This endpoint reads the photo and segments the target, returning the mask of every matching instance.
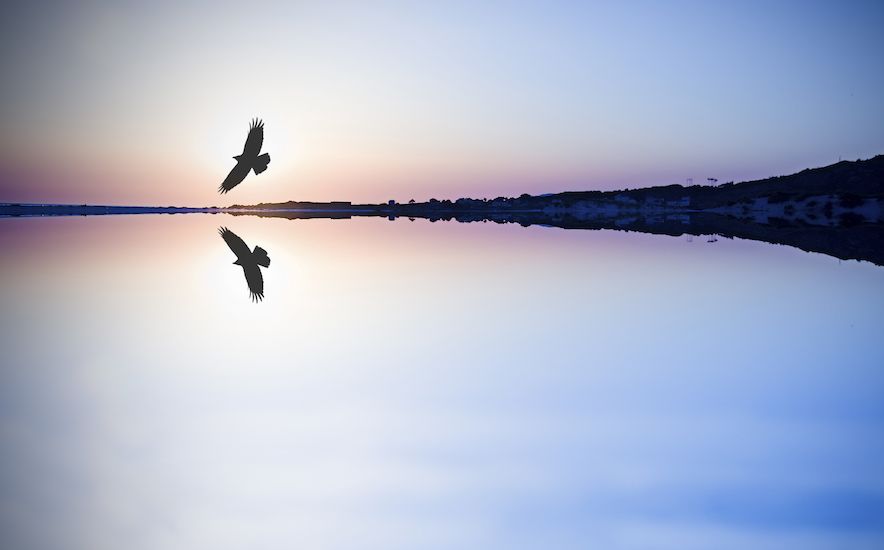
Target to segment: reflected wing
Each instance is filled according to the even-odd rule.
[[[250,257],[250,252],[245,242],[237,235],[225,227],[221,227],[218,231],[228,246],[234,253],[239,261]]]
[[[256,263],[250,263],[247,265],[243,265],[243,269],[250,292],[251,299],[257,302],[264,299],[263,284],[263,278],[260,269]]]
[[[224,194],[243,181],[248,173],[250,168],[248,165],[242,162],[237,162],[237,163],[219,187],[219,193]]]
[[[264,122],[258,119],[253,119],[251,122],[250,129],[244,147],[243,156],[249,158],[257,157],[259,154],[263,144]]]

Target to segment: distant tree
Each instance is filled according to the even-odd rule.
[[[414,204],[415,202],[415,200],[414,199],[410,199],[409,202],[409,204]]]

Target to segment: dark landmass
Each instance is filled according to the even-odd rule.
[[[393,220],[399,217],[437,221],[516,223],[523,226],[538,225],[591,230],[609,229],[671,235],[716,235],[729,238],[735,237],[791,246],[810,252],[818,252],[842,259],[866,260],[884,266],[884,154],[867,160],[847,161],[790,175],[740,183],[726,183],[714,186],[689,186],[675,185],[605,192],[601,191],[569,192],[535,196],[525,194],[514,198],[437,200],[403,203],[390,201],[386,204],[314,203],[285,202],[232,207],[226,211],[234,215],[251,215],[297,219],[320,217],[383,216]]]
[[[535,196],[524,194],[515,198],[436,200],[401,203],[392,200],[385,204],[357,204],[341,201],[323,203],[294,201],[253,205],[235,205],[226,208],[144,207],[0,204],[0,216],[22,216],[205,212],[296,219],[321,218],[344,219],[356,216],[382,216],[392,220],[399,218],[477,222],[515,223],[524,226],[537,225],[590,230],[608,229],[670,235],[716,235],[729,238],[735,237],[786,245],[843,259],[863,260],[884,266],[884,154],[867,160],[847,161],[790,175],[734,184],[681,186],[675,185],[605,192],[601,191],[567,192]]]
[[[517,198],[498,197],[494,199],[481,199],[461,198],[454,201],[431,199],[426,202],[399,203],[391,200],[386,204],[353,204],[341,201],[325,203],[307,202],[263,203],[256,205],[232,205],[229,209],[252,210],[305,210],[314,209],[359,210],[408,213],[417,211],[516,210],[541,210],[551,206],[570,208],[586,202],[596,205],[611,205],[624,210],[631,206],[638,209],[656,208],[701,211],[720,209],[733,209],[748,210],[759,201],[764,200],[769,204],[798,205],[816,197],[829,197],[839,202],[854,203],[863,199],[884,199],[884,154],[867,160],[843,161],[826,167],[804,170],[795,174],[739,183],[730,182],[714,186],[695,185],[686,187],[679,184],[613,191],[574,191],[535,196],[524,194]]]
[[[168,214],[191,213],[216,213],[223,212],[223,208],[213,207],[184,207],[168,206],[164,207],[142,206],[125,206],[79,205],[18,203],[0,203],[0,217],[76,216],[134,214]]]

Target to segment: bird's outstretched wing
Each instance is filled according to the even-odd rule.
[[[257,119],[253,119],[250,124],[250,128],[244,147],[243,156],[249,158],[257,157],[259,154],[263,144],[264,124],[262,120]]]
[[[219,193],[224,194],[242,182],[248,174],[250,167],[246,164],[238,161],[237,163],[219,187]]]
[[[257,302],[263,300],[264,296],[263,287],[263,278],[259,266],[254,263],[250,263],[247,265],[242,265],[249,290],[251,299]]]
[[[250,257],[250,250],[244,241],[234,233],[225,227],[219,228],[219,233],[222,237],[228,246],[234,253],[239,260],[245,259]]]

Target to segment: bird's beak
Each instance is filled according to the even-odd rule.
[[[233,265],[240,265],[240,261],[238,260],[234,262],[233,261]]]

